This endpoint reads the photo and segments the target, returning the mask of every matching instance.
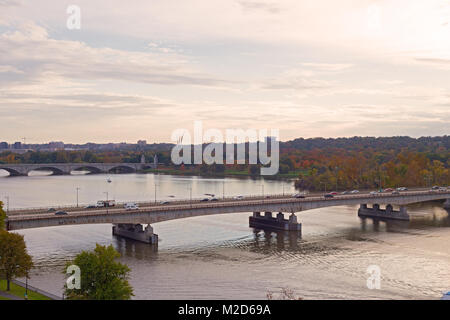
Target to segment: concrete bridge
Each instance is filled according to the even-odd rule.
[[[374,195],[367,194],[345,195],[339,195],[332,198],[325,198],[321,196],[308,196],[304,198],[273,196],[239,200],[231,199],[225,199],[213,202],[202,202],[198,201],[188,202],[173,202],[165,205],[155,204],[143,206],[136,210],[128,211],[123,208],[105,209],[84,209],[68,211],[67,215],[58,216],[53,213],[41,212],[31,210],[27,212],[12,212],[8,215],[7,224],[8,230],[84,224],[99,224],[110,223],[115,224],[115,233],[120,234],[120,229],[129,236],[133,234],[137,234],[148,240],[142,240],[149,243],[148,238],[153,236],[153,230],[150,226],[145,230],[140,226],[144,224],[149,225],[158,222],[206,215],[248,212],[253,212],[253,216],[256,220],[267,219],[262,222],[275,219],[273,225],[276,227],[282,225],[284,230],[292,230],[291,225],[297,225],[296,213],[313,209],[333,206],[354,205],[360,205],[359,215],[365,217],[375,217],[389,219],[410,220],[405,206],[409,204],[438,200],[446,200],[444,206],[450,209],[450,190],[445,191],[410,191],[399,194],[381,193]],[[289,220],[285,220],[279,213],[277,217],[272,217],[272,212],[291,214]],[[393,204],[401,209],[397,211],[393,210]],[[386,209],[380,209],[380,205],[385,205]],[[264,217],[259,213],[264,212]]]
[[[29,172],[38,170],[43,171],[52,171],[54,175],[69,175],[72,171],[83,170],[87,170],[93,173],[114,173],[115,171],[128,172],[134,172],[149,168],[157,168],[157,158],[155,157],[153,163],[145,163],[145,159],[142,158],[140,163],[53,163],[31,164],[0,164],[0,168],[9,172],[10,176],[27,176]]]

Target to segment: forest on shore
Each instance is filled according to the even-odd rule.
[[[297,139],[280,143],[280,156],[279,177],[296,178],[295,184],[299,189],[318,190],[344,190],[386,187],[412,187],[450,184],[450,136],[416,138],[406,137],[370,137]],[[171,148],[165,143],[159,150],[140,150],[137,146],[136,150],[112,150],[94,151],[88,150],[32,151],[20,154],[7,151],[0,153],[0,163],[92,163],[96,162],[115,163],[128,162],[139,163],[143,154],[149,163],[157,154],[159,166],[157,171],[161,173],[215,175],[240,175],[259,176],[259,165],[240,164],[186,165],[174,165],[170,158]],[[248,156],[248,142],[245,147]]]

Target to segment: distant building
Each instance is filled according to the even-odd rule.
[[[49,149],[56,150],[64,150],[65,145],[64,144],[64,143],[59,141],[57,142],[49,142]]]
[[[145,140],[138,140],[137,143],[138,146],[143,147],[147,145],[147,141]]]
[[[6,142],[0,142],[0,150],[8,149],[9,148],[9,144]]]
[[[22,143],[20,142],[15,142],[13,145],[13,149],[22,149]]]

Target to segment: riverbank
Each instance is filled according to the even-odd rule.
[[[235,170],[227,169],[223,172],[203,172],[199,170],[195,170],[187,169],[183,170],[168,168],[164,168],[160,169],[147,169],[140,172],[145,173],[161,174],[172,175],[192,176],[211,177],[237,177],[256,178],[260,178],[259,171],[257,175],[252,175],[246,170],[238,171],[240,170]],[[296,171],[283,174],[278,173],[277,175],[269,176],[264,176],[264,178],[271,179],[293,179],[298,178],[299,174],[303,172],[300,171]]]
[[[10,291],[6,291],[7,285],[6,280],[0,279],[0,300],[25,300],[25,296],[26,288],[22,286],[19,282],[15,281],[10,283]],[[28,300],[54,300],[47,296],[30,289],[30,286],[27,291],[28,295]]]

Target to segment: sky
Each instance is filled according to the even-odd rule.
[[[57,140],[68,143],[105,142],[171,142],[172,131],[183,128],[193,131],[194,121],[202,121],[204,129],[279,129],[281,141],[302,137],[392,136],[405,135],[416,137],[450,134],[450,0],[403,0],[389,1],[367,0],[314,1],[296,0],[142,0],[125,1],[111,0],[52,0],[0,0],[0,141],[38,143]],[[80,10],[80,29],[68,28],[75,12],[66,9],[75,4]]]

